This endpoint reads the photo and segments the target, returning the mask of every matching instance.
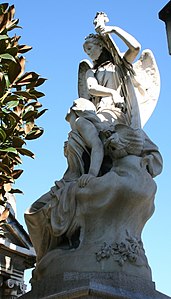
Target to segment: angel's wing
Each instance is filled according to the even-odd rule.
[[[90,61],[86,59],[84,60],[82,60],[79,65],[78,76],[78,94],[80,98],[84,98],[88,100],[90,99],[90,97],[87,86],[86,77],[86,72],[93,67],[92,66],[92,65]]]
[[[141,123],[142,128],[146,123],[150,117],[157,103],[160,91],[160,76],[159,72],[153,53],[148,49],[147,49],[142,52],[140,59],[136,62],[134,63],[133,68],[136,74],[136,75],[133,80],[134,88],[135,86],[135,91],[137,98],[139,108]]]

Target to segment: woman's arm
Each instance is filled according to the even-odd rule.
[[[124,56],[126,60],[130,63],[131,63],[134,61],[138,54],[141,48],[141,46],[139,42],[131,35],[122,29],[118,27],[114,26],[103,26],[105,27],[99,26],[98,28],[98,32],[101,34],[107,34],[114,33],[123,40],[124,43],[128,46],[128,50],[125,52]]]

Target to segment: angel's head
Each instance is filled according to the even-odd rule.
[[[102,52],[103,46],[103,42],[101,38],[98,34],[91,34],[85,38],[85,41],[83,45],[84,50],[86,53],[90,58],[93,62],[97,60],[100,56]]]
[[[112,60],[112,56],[107,47],[104,41],[102,36],[98,34],[89,34],[85,39],[85,41],[83,45],[84,50],[86,53],[94,63],[98,61],[103,62],[106,60]]]

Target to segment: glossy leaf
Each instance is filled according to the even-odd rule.
[[[10,61],[16,62],[15,58],[11,55],[7,53],[3,54],[0,54],[0,59],[3,60],[1,59],[8,60],[12,60]]]
[[[29,133],[26,135],[25,139],[27,140],[31,140],[39,138],[43,133],[44,132],[42,128],[41,130],[40,128],[36,130],[33,130]]]
[[[28,156],[32,158],[34,158],[34,155],[30,150],[22,148],[17,148],[17,150],[20,154]]]
[[[12,176],[14,179],[18,179],[23,172],[23,170],[19,169],[18,170],[14,170],[12,174]]]
[[[18,48],[18,53],[25,53],[31,50],[33,48],[31,46],[23,45],[19,45]]]
[[[5,141],[7,136],[5,132],[1,127],[0,130],[0,141],[3,142]]]

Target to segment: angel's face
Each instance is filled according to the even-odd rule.
[[[92,42],[86,42],[84,46],[84,50],[93,62],[97,60],[98,60],[98,59],[100,56],[102,52],[102,46],[99,42],[99,44]]]

